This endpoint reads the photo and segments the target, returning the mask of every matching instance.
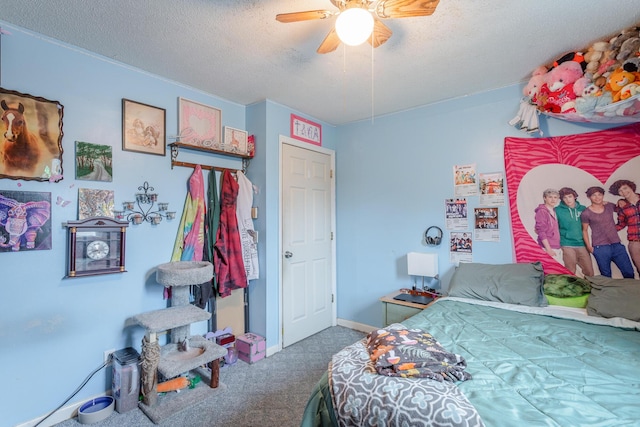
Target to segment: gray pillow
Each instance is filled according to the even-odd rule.
[[[448,296],[459,297],[531,306],[547,306],[548,304],[543,292],[544,274],[542,265],[539,261],[532,263],[516,263],[499,265],[475,263],[460,263],[453,275],[450,282]]]
[[[588,315],[607,318],[620,317],[635,321],[640,321],[640,281],[633,279],[615,279],[603,276],[588,277],[592,285],[591,293],[587,305],[587,311]]]

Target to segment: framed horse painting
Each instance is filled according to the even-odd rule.
[[[63,107],[59,102],[14,91],[0,88],[0,103],[2,118],[2,133],[0,145],[0,178],[32,180],[57,182],[63,178],[62,160],[63,114]]]

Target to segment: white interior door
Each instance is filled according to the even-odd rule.
[[[331,154],[284,143],[282,147],[282,289],[283,348],[331,326],[335,320],[333,297],[335,279],[333,230],[334,210],[333,158]]]

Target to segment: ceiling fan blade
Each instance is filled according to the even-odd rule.
[[[376,7],[376,13],[379,18],[399,18],[423,16],[428,16],[434,13],[439,2],[439,0],[381,0]]]
[[[336,13],[326,10],[310,10],[310,11],[286,13],[276,15],[276,20],[283,23],[287,23],[320,19],[326,19],[331,17]]]
[[[335,51],[341,42],[335,29],[336,28],[332,28],[323,41],[317,50],[317,53],[324,54],[329,53]]]
[[[379,20],[375,18],[374,24],[374,28],[371,36],[368,40],[369,44],[375,48],[379,47],[381,45],[387,41],[392,35],[392,31],[383,23]]]

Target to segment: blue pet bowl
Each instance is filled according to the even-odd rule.
[[[83,424],[91,424],[103,420],[113,413],[114,407],[114,398],[110,396],[103,396],[89,401],[83,404],[78,411],[78,421]]]

